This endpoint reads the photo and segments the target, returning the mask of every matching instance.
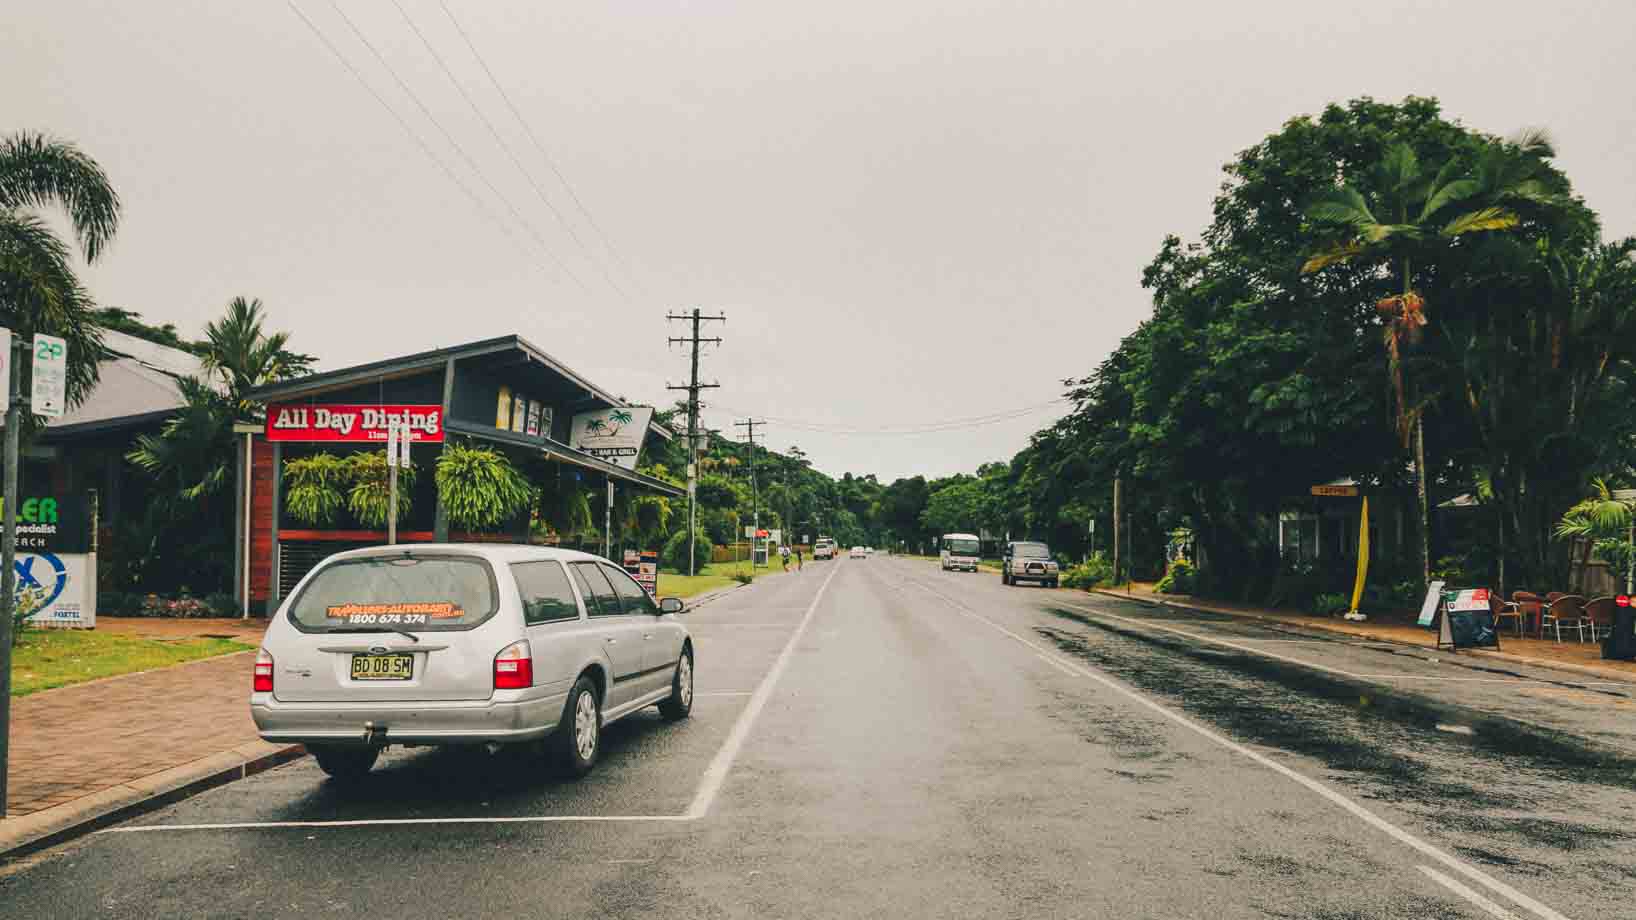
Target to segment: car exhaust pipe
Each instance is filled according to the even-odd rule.
[[[502,750],[503,746],[502,743],[491,741],[485,743],[483,747],[487,752],[491,756],[498,754]]]

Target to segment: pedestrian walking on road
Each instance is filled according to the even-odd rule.
[[[803,555],[798,545],[794,551],[794,556],[796,563],[798,573],[802,570],[803,564]]]
[[[780,547],[780,552],[783,569],[787,573],[789,569],[790,555],[790,548],[786,545]]]

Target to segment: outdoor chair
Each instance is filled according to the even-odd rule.
[[[1541,630],[1542,638],[1545,625],[1554,626],[1557,641],[1561,643],[1561,635],[1563,626],[1580,630],[1584,620],[1584,598],[1576,595],[1561,595],[1551,602],[1541,618]],[[1581,629],[1581,641],[1583,641],[1583,633]]]
[[[1584,633],[1588,628],[1592,643],[1612,633],[1614,628],[1616,603],[1613,596],[1605,596],[1593,599],[1584,606],[1581,629],[1581,641],[1584,641]]]
[[[1537,594],[1526,591],[1514,591],[1511,599],[1517,606],[1523,620],[1530,625],[1530,631],[1538,635],[1542,634],[1541,618],[1546,603],[1546,599]]]
[[[1494,621],[1497,629],[1504,618],[1516,618],[1516,634],[1520,637],[1523,632],[1523,615],[1518,603],[1506,601],[1496,592],[1490,592],[1489,600]]]

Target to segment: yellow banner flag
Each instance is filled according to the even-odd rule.
[[[1362,498],[1358,542],[1358,559],[1354,592],[1352,597],[1350,614],[1357,614],[1365,582],[1369,559],[1369,517],[1367,496]]]

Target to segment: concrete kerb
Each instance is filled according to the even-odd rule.
[[[1163,599],[1138,597],[1101,589],[1093,589],[1088,592],[1119,600],[1153,606],[1160,606],[1193,612],[1227,616],[1273,624],[1288,628],[1304,629],[1392,645],[1421,652],[1432,651],[1427,647],[1384,637],[1370,636],[1347,630],[1337,629],[1321,623],[1291,623],[1285,620],[1260,614],[1194,605]],[[1619,671],[1571,663],[1545,660],[1498,651],[1479,649],[1465,649],[1461,651],[1481,657],[1552,670],[1563,671],[1595,678],[1636,684],[1636,678]]]
[[[258,741],[83,796],[78,799],[33,813],[0,821],[0,859],[11,859],[45,849],[179,801],[222,785],[252,776],[306,755],[302,745],[277,746]]]

